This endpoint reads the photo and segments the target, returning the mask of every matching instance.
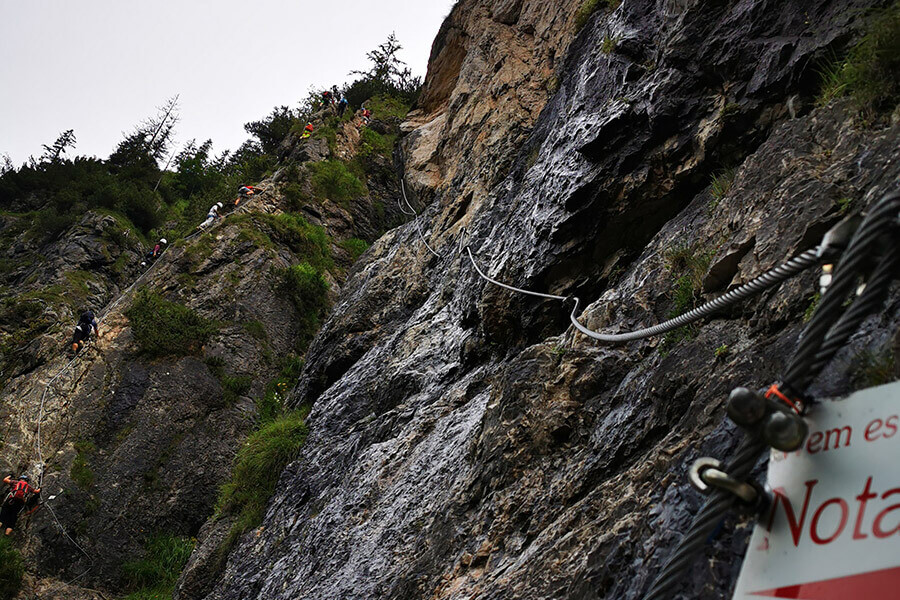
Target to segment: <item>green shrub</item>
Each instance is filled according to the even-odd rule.
[[[88,457],[96,451],[95,445],[89,441],[80,441],[73,444],[77,453],[70,469],[70,476],[75,483],[80,487],[85,489],[90,488],[93,484],[95,476],[88,464]]]
[[[46,209],[37,212],[31,230],[36,238],[46,241],[51,241],[56,239],[76,223],[76,218],[73,214],[60,213],[53,209]]]
[[[576,13],[575,20],[575,25],[578,30],[582,29],[587,23],[593,13],[604,8],[609,10],[613,10],[619,6],[622,0],[584,0]]]
[[[373,118],[383,119],[392,117],[400,119],[404,119],[410,110],[410,104],[397,96],[381,94],[371,98],[366,102],[366,106],[371,110]]]
[[[303,204],[309,201],[309,197],[305,194],[301,185],[296,183],[290,183],[292,184],[285,185],[282,191],[284,197],[285,197],[287,206],[291,211],[296,212],[302,208]]]
[[[279,475],[288,464],[296,459],[307,435],[307,428],[300,413],[291,412],[265,424],[248,438],[237,454],[231,479],[222,488],[216,509],[216,515],[236,515],[237,519],[226,542],[229,547],[242,533],[256,526],[262,521],[267,503],[274,491]]]
[[[900,3],[895,3],[890,7],[875,13],[870,29],[858,44],[851,49],[845,59],[832,62],[823,70],[823,84],[819,99],[819,104],[825,104],[834,98],[850,95],[859,109],[863,111],[874,111],[894,108],[900,98],[900,80],[896,77],[900,69]]]
[[[24,574],[24,565],[20,554],[12,546],[11,539],[5,536],[0,536],[0,600],[12,600],[17,594],[21,586],[21,582]]]
[[[137,294],[132,305],[125,314],[129,318],[134,336],[142,352],[154,357],[165,356],[181,356],[198,353],[202,347],[217,330],[215,324],[202,317],[186,306],[166,300],[157,293],[143,287]]]
[[[348,168],[344,162],[337,160],[326,160],[310,165],[311,179],[314,191],[318,197],[331,199],[336,202],[344,204],[353,199],[364,196],[368,193],[364,184]]]
[[[305,350],[318,329],[321,317],[328,308],[327,292],[329,287],[319,270],[307,263],[302,263],[281,271],[282,288],[299,313],[299,330],[298,349]]]
[[[152,600],[161,599],[170,600],[178,578],[193,550],[195,541],[190,539],[161,534],[152,538],[145,547],[146,555],[142,560],[126,562],[121,568],[132,592],[124,600]]]
[[[396,135],[383,135],[370,128],[364,128],[361,133],[361,137],[359,154],[363,156],[380,155],[389,158],[393,151]]]
[[[340,242],[339,245],[349,253],[354,261],[360,257],[369,247],[369,244],[364,240],[357,238],[350,238]]]

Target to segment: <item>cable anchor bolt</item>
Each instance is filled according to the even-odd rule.
[[[752,484],[735,479],[722,470],[720,461],[710,457],[702,457],[695,460],[689,470],[689,480],[692,486],[704,495],[711,493],[714,488],[730,492],[745,504],[752,505],[757,505],[759,499],[765,495],[760,493],[759,489]]]
[[[757,435],[771,447],[784,452],[791,452],[799,449],[805,440],[808,433],[808,426],[803,416],[808,401],[790,393],[786,386],[784,391],[777,384],[773,384],[770,388],[756,392],[743,387],[736,388],[731,392],[726,407],[727,414],[733,422],[753,435]]]

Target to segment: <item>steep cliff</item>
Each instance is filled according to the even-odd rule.
[[[816,106],[821,66],[858,39],[867,26],[866,10],[885,3],[863,1],[789,3],[760,0],[709,3],[637,0],[579,3],[461,1],[457,4],[436,40],[419,109],[406,124],[399,157],[422,217],[385,234],[354,268],[330,317],[313,343],[291,403],[313,405],[303,455],[283,472],[262,526],[240,541],[208,599],[293,598],[639,598],[701,500],[685,483],[686,464],[699,455],[727,456],[741,436],[723,419],[723,400],[734,385],[760,386],[775,380],[790,355],[813,299],[815,274],[806,275],[675,336],[609,347],[566,334],[568,306],[511,293],[483,281],[458,249],[462,240],[493,277],[525,288],[592,299],[582,318],[592,327],[617,331],[651,323],[751,278],[815,243],[848,210],[861,209],[897,183],[899,126],[886,117],[865,125],[851,101],[839,100]],[[731,520],[686,577],[680,598],[727,598],[744,552],[746,531]],[[896,290],[884,312],[869,319],[815,389],[824,394],[844,393],[854,385],[856,357],[897,345],[900,305]]]
[[[94,587],[119,596],[130,590],[123,564],[140,559],[157,535],[194,538],[214,511],[221,487],[231,476],[235,455],[256,426],[280,408],[281,398],[326,310],[339,295],[348,270],[371,240],[400,220],[396,204],[385,205],[399,190],[388,156],[362,151],[358,140],[362,119],[350,116],[335,125],[343,133],[330,145],[326,139],[285,139],[279,171],[259,185],[265,192],[231,212],[232,198],[225,198],[228,215],[211,230],[174,243],[150,268],[140,265],[144,252],[138,233],[113,213],[89,211],[73,226],[44,237],[35,236],[25,213],[3,214],[6,255],[3,351],[5,385],[0,396],[4,433],[0,473],[32,473],[42,486],[46,505],[17,536],[29,572],[21,598],[97,598]],[[359,160],[360,178],[351,200],[317,184],[316,174],[328,167],[341,169],[336,157]],[[65,349],[78,315],[87,306],[102,316],[99,339],[75,358]],[[308,274],[323,281],[319,288],[302,287]],[[335,118],[321,112],[314,120],[322,129]],[[381,124],[384,133],[396,132],[396,124]],[[224,516],[217,521],[232,526],[235,519]]]

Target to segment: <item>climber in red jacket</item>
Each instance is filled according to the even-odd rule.
[[[256,194],[258,190],[253,186],[246,186],[246,185],[239,188],[238,193],[238,197],[233,204],[236,206],[243,200],[249,200],[252,196]]]
[[[10,536],[17,522],[19,515],[33,497],[37,497],[41,492],[40,488],[34,488],[29,484],[29,480],[26,475],[22,475],[15,481],[11,475],[4,478],[3,482],[10,486],[11,489],[0,508],[0,528],[5,527],[5,535]]]

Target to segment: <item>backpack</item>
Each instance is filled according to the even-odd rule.
[[[92,325],[93,319],[94,321],[94,316],[92,312],[86,310],[80,317],[78,324],[79,326],[83,325],[89,330]]]
[[[13,499],[24,501],[25,497],[29,490],[29,486],[27,482],[20,480],[15,483],[11,494]]]

